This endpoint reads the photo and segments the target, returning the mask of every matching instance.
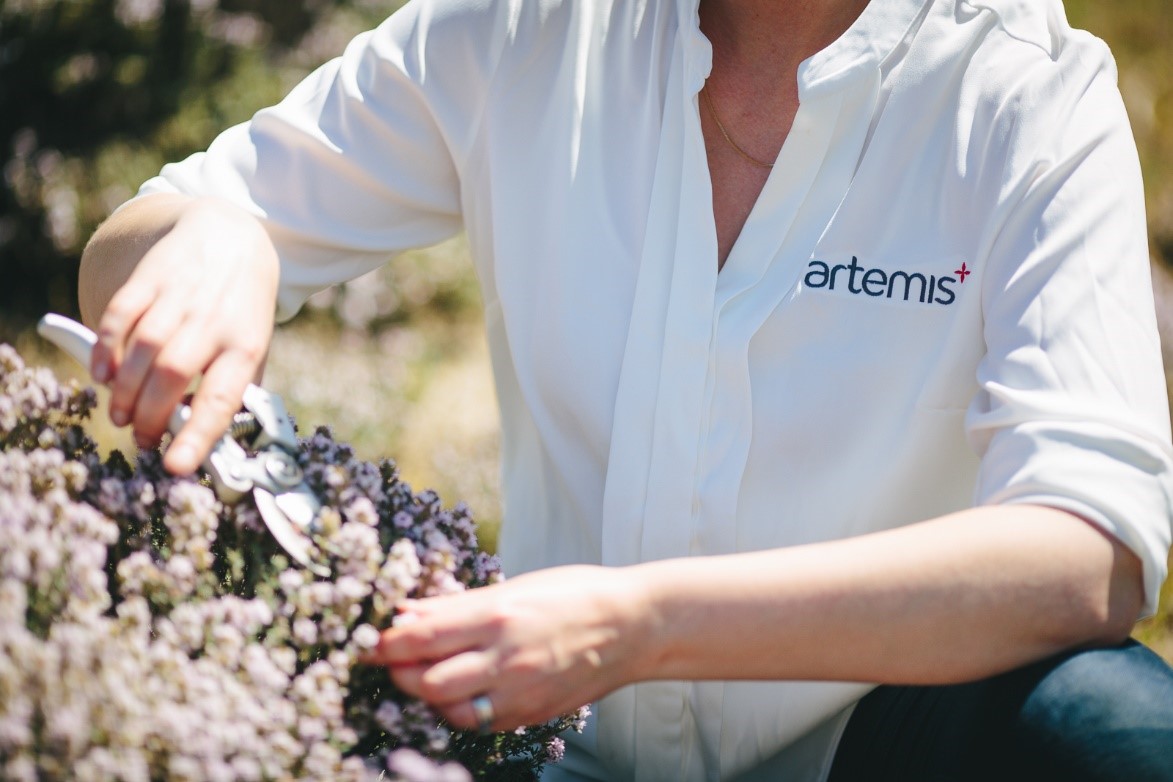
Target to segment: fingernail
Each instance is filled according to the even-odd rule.
[[[119,408],[114,410],[111,410],[110,415],[111,420],[115,426],[120,427],[127,425],[129,418],[127,413]]]
[[[110,369],[108,364],[103,361],[99,361],[93,368],[93,377],[95,381],[101,384],[106,384],[110,378]]]

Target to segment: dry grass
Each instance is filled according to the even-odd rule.
[[[476,323],[462,322],[398,328],[371,339],[327,325],[303,322],[277,330],[265,379],[266,386],[282,394],[303,431],[322,423],[331,426],[339,440],[351,443],[363,459],[395,458],[404,479],[417,489],[434,488],[448,505],[460,500],[468,504],[480,527],[483,544],[494,547],[500,515],[497,409],[483,332]]]

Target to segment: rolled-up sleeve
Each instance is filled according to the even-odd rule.
[[[1141,177],[1135,146],[1107,51],[1097,63],[1084,51],[1077,67],[1055,68],[1016,100],[1035,103],[1033,115],[1050,128],[1013,185],[1017,191],[996,230],[983,280],[985,356],[977,372],[980,391],[967,416],[967,433],[982,458],[976,490],[976,503],[1039,503],[1074,512],[1120,540],[1143,561],[1147,613],[1153,612],[1167,569],[1173,506],[1173,464],[1167,395],[1152,295]]]
[[[404,7],[376,29],[355,38],[340,57],[325,64],[300,83],[279,104],[259,111],[250,121],[226,130],[204,151],[167,167],[141,187],[140,193],[169,192],[216,196],[236,202],[261,218],[277,248],[281,264],[278,318],[290,318],[311,294],[379,267],[401,250],[433,244],[461,230],[460,170],[484,100],[484,82],[492,70],[494,22],[491,3],[413,2]]]

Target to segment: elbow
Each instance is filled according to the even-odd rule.
[[[1076,624],[1083,629],[1083,638],[1077,641],[1077,645],[1092,646],[1112,646],[1123,642],[1130,636],[1145,604],[1143,565],[1138,556],[1118,541],[1112,540],[1113,549],[1111,567],[1105,575],[1091,580],[1083,598],[1082,620]]]
[[[1145,604],[1144,566],[1140,557],[1113,535],[1085,519],[1076,517],[1081,524],[1066,529],[1062,538],[1068,545],[1055,549],[1058,568],[1050,571],[1053,578],[1050,609],[1046,612],[1047,619],[1038,626],[1042,633],[1035,636],[1045,655],[1072,649],[1115,646],[1125,641],[1131,634]]]

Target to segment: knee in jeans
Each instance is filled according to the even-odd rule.
[[[1022,703],[1011,737],[1024,761],[1052,771],[1061,768],[1074,779],[1173,779],[1173,672],[1158,657],[1137,644],[1129,643],[1122,647],[1078,652],[1046,670]],[[1129,768],[1129,776],[1120,776]]]

